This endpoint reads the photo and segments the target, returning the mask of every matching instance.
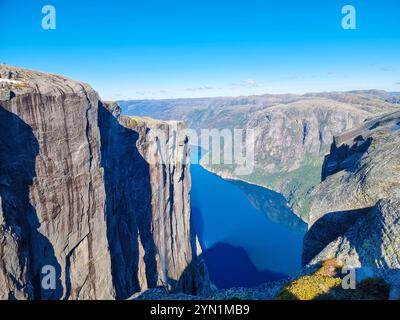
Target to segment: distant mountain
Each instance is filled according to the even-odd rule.
[[[284,194],[292,208],[306,220],[310,207],[309,192],[320,180],[323,160],[335,135],[363,123],[363,121],[377,115],[397,110],[399,106],[391,93],[375,90],[361,91],[312,93],[301,95],[286,94],[237,97],[155,100],[121,101],[120,104],[125,115],[145,115],[168,120],[172,119],[185,121],[188,127],[195,129],[215,128],[219,129],[248,128],[259,130],[255,148],[255,170],[253,174],[236,178],[261,185]],[[234,176],[234,166],[230,165],[208,166],[211,171],[228,176]]]

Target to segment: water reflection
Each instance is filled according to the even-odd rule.
[[[242,182],[234,182],[225,180],[213,174],[196,164],[191,165],[192,184],[191,199],[194,225],[199,235],[199,239],[203,249],[203,255],[209,270],[211,279],[216,285],[222,288],[237,286],[252,286],[279,279],[295,273],[300,269],[301,263],[302,242],[305,229],[305,223],[291,212],[282,196],[269,190]]]

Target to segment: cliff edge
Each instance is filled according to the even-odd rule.
[[[400,264],[400,112],[396,111],[364,122],[360,127],[348,131],[337,137],[332,145],[330,154],[325,158],[322,176],[323,182],[315,188],[312,193],[313,201],[310,214],[309,230],[305,237],[303,260],[304,264],[314,265],[323,261],[334,258],[348,267],[355,268],[364,276],[383,278],[392,285],[393,290],[399,288],[400,280],[399,272]]]
[[[97,93],[88,85],[59,76],[1,65],[0,74],[0,194],[0,299],[125,299],[137,292],[161,286],[169,290],[195,294],[207,289],[208,281],[207,272],[201,260],[195,233],[191,227],[189,143],[180,123],[121,117],[118,105],[101,101]],[[43,285],[44,275],[50,275],[55,270],[55,284]]]

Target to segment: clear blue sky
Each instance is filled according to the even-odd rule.
[[[0,0],[0,62],[61,74],[90,83],[104,99],[192,97],[292,92],[299,93],[311,91],[360,89],[373,88],[400,91],[400,0],[305,0],[301,1],[289,0],[115,0],[111,1],[91,0]],[[54,5],[57,11],[57,29],[44,31],[41,27],[41,8],[48,3]],[[342,30],[341,25],[341,8],[347,4],[355,5],[357,12],[357,30]]]

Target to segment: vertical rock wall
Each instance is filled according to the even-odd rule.
[[[202,263],[196,259],[195,236],[190,226],[190,208],[189,204],[190,178],[188,162],[172,166],[168,161],[160,165],[158,156],[148,151],[156,138],[146,123],[136,126],[124,124],[118,113],[118,107],[101,102],[96,92],[87,85],[54,75],[44,74],[12,67],[0,66],[0,126],[3,132],[0,137],[0,298],[37,299],[101,299],[126,298],[138,291],[161,285],[172,289],[193,292],[203,289]],[[52,266],[56,274],[55,289],[45,290],[42,284],[44,278],[43,269],[46,265]],[[187,142],[182,134],[175,134],[176,153],[187,153]],[[152,121],[152,125],[158,126],[169,135],[169,124]],[[194,272],[187,272],[192,267]]]

